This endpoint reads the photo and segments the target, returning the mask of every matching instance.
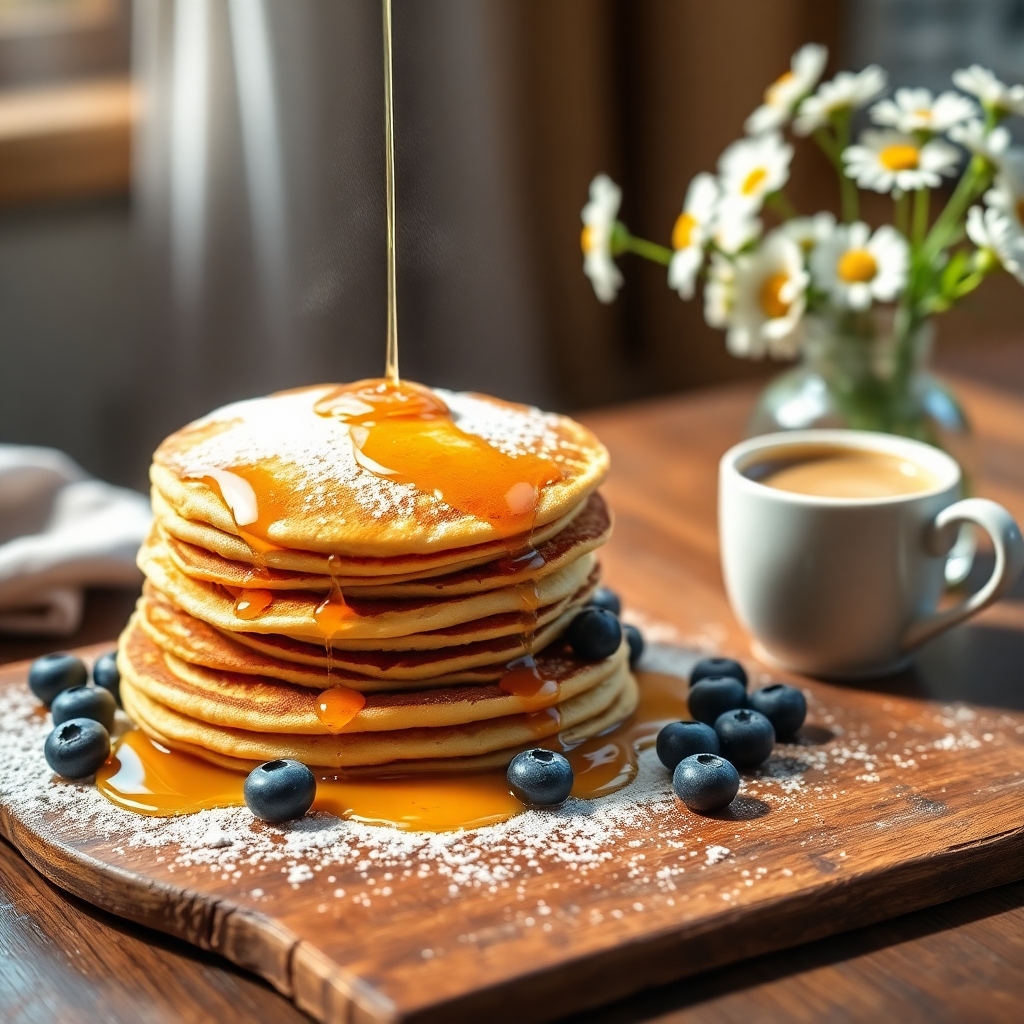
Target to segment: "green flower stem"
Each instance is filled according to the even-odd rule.
[[[640,238],[632,235],[627,235],[624,240],[624,250],[664,266],[668,266],[673,254],[673,250],[667,247]]]
[[[913,228],[912,243],[915,250],[920,249],[926,236],[928,227],[930,193],[928,189],[922,188],[917,190],[914,197],[913,218]]]
[[[859,199],[855,183],[846,175],[841,155],[846,146],[843,140],[848,140],[849,132],[849,111],[843,115],[836,115],[837,131],[842,124],[842,136],[832,134],[824,129],[819,129],[813,133],[813,137],[835,168],[839,179],[840,192],[843,220],[849,223],[859,218]]]
[[[768,195],[765,200],[766,205],[772,209],[784,220],[788,220],[796,217],[799,215],[797,210],[793,204],[781,189]]]
[[[969,206],[987,187],[991,173],[987,160],[975,154],[957,185],[950,199],[935,221],[930,232],[921,247],[921,257],[926,260],[935,260],[939,254],[950,242]]]
[[[898,194],[894,194],[894,220],[895,226],[900,233],[909,238],[909,195],[903,191]]]

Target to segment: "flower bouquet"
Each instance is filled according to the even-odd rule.
[[[691,181],[668,247],[637,237],[618,219],[622,192],[605,174],[594,178],[582,215],[584,268],[600,301],[612,302],[624,281],[615,259],[629,252],[667,266],[667,283],[685,299],[693,298],[702,279],[705,318],[711,326],[725,330],[728,351],[743,357],[803,358],[803,365],[769,388],[755,412],[752,431],[820,425],[861,427],[911,435],[956,450],[949,437],[967,430],[953,396],[923,372],[932,318],[978,288],[987,276],[1005,269],[1024,283],[1024,148],[1013,148],[1003,121],[1009,114],[1024,114],[1024,85],[1005,86],[989,71],[976,65],[952,75],[957,89],[934,96],[926,89],[897,89],[892,98],[879,99],[887,88],[886,72],[874,65],[820,82],[828,55],[824,47],[808,43],[793,56],[790,69],[766,89],[763,103],[746,119],[746,137],[729,145],[718,160],[717,174],[700,173]],[[840,221],[827,211],[803,216],[786,190],[794,150],[783,131],[814,139],[838,174]],[[861,189],[891,196],[891,222],[872,227],[860,218]],[[851,138],[853,113],[868,104],[872,126]],[[959,179],[937,213],[932,192]]]

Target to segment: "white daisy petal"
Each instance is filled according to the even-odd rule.
[[[703,173],[697,175],[690,183],[682,210],[675,223],[672,234],[672,245],[674,252],[668,268],[669,286],[678,291],[682,298],[691,299],[694,293],[696,277],[703,262],[704,247],[710,236],[718,202],[719,190],[717,180],[711,174]]]
[[[826,211],[822,211],[812,216],[792,218],[782,225],[782,230],[799,245],[805,253],[809,252],[821,241],[829,236],[835,227],[836,221],[834,215]]]
[[[798,103],[817,86],[826,63],[828,54],[827,48],[817,44],[809,43],[800,48],[792,57],[790,69],[769,86],[764,95],[764,102],[747,119],[745,127],[748,134],[757,135],[782,128],[789,120]]]
[[[922,144],[913,136],[890,130],[867,130],[862,133],[858,144],[848,147],[842,154],[846,175],[855,180],[860,187],[885,194],[896,189],[902,192],[938,187],[942,177],[955,174],[959,163],[959,152],[943,140],[933,139]]]
[[[928,89],[911,89],[903,88],[897,90],[893,99],[885,99],[874,105],[869,113],[876,124],[892,127],[903,133],[924,132],[932,134],[944,132],[979,113],[977,104],[954,91],[946,91],[935,99]]]
[[[820,85],[816,92],[802,101],[799,106],[793,127],[798,135],[809,135],[828,124],[832,116],[840,111],[856,109],[875,99],[887,86],[887,76],[883,69],[875,65],[871,65],[856,73],[841,71],[831,80]]]
[[[789,179],[789,169],[794,150],[777,131],[766,134],[733,142],[722,154],[718,163],[723,203],[745,207],[752,214],[759,210],[766,196],[781,189]]]
[[[985,209],[975,206],[968,211],[966,227],[968,237],[980,249],[992,253],[1002,266],[1024,284],[1024,237],[1017,223],[1000,210],[992,207]]]
[[[906,283],[909,258],[909,249],[905,238],[891,225],[882,226],[872,235],[867,223],[855,222],[848,225],[838,225],[828,238],[821,241],[810,255],[810,270],[816,288],[826,293],[835,307],[865,310],[875,301],[889,302],[896,298]]]
[[[952,78],[955,85],[962,90],[977,97],[984,107],[1001,114],[1011,114],[1024,115],[1024,85],[1008,86],[1001,81],[989,70],[975,63],[968,68],[955,71]]]
[[[1008,150],[1011,140],[1010,132],[1003,126],[998,126],[989,131],[982,120],[973,118],[963,123],[955,125],[948,132],[950,139],[974,154],[981,156],[995,164],[999,163],[1003,154]]]
[[[1009,218],[1020,230],[1024,231],[1024,149],[1016,147],[1003,152],[998,162],[998,170],[993,186],[984,196],[986,205],[1000,211]]]
[[[735,268],[733,262],[718,253],[713,253],[711,259],[704,291],[704,313],[706,322],[713,328],[727,328],[735,296]]]
[[[731,301],[723,318],[727,327],[727,345],[732,354],[758,358],[766,354],[781,358],[792,357],[798,352],[802,334],[802,319],[806,306],[806,291],[809,281],[800,247],[780,229],[768,234],[761,246],[752,253],[738,257],[734,265],[734,279]]]
[[[584,256],[584,272],[590,280],[598,299],[605,303],[612,303],[623,283],[623,278],[611,255],[611,239],[621,203],[621,189],[606,175],[602,174],[594,178],[590,187],[589,201],[582,210],[581,217],[584,226],[581,235],[581,245]]]

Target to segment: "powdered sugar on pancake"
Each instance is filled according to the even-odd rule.
[[[237,402],[218,409],[168,438],[156,452],[155,461],[180,476],[201,475],[206,466],[220,471],[247,465],[271,465],[284,474],[305,507],[318,512],[324,523],[353,502],[377,519],[392,513],[403,516],[424,512],[424,497],[414,485],[398,483],[359,466],[347,426],[337,420],[313,414],[312,407],[331,388],[318,387]],[[563,464],[581,461],[578,445],[559,432],[561,417],[531,407],[511,405],[479,396],[438,390],[462,430],[484,438],[496,448],[513,457],[530,453]],[[439,519],[460,515],[440,499],[430,495],[428,504]]]

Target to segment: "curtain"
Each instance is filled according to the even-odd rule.
[[[594,173],[608,171],[625,190],[624,218],[637,233],[665,242],[692,174],[710,168],[800,42],[836,43],[838,5],[797,0],[394,0],[399,322],[403,374],[432,383],[572,409],[706,384],[764,370],[727,357],[721,335],[704,327],[699,302],[683,303],[666,288],[664,269],[634,261],[625,266],[627,288],[612,307],[597,303],[581,270],[579,213]],[[384,361],[385,295],[380,0],[136,0],[134,57],[144,105],[136,145],[136,204],[147,284],[145,444],[192,416],[233,398],[307,383],[381,375]]]

